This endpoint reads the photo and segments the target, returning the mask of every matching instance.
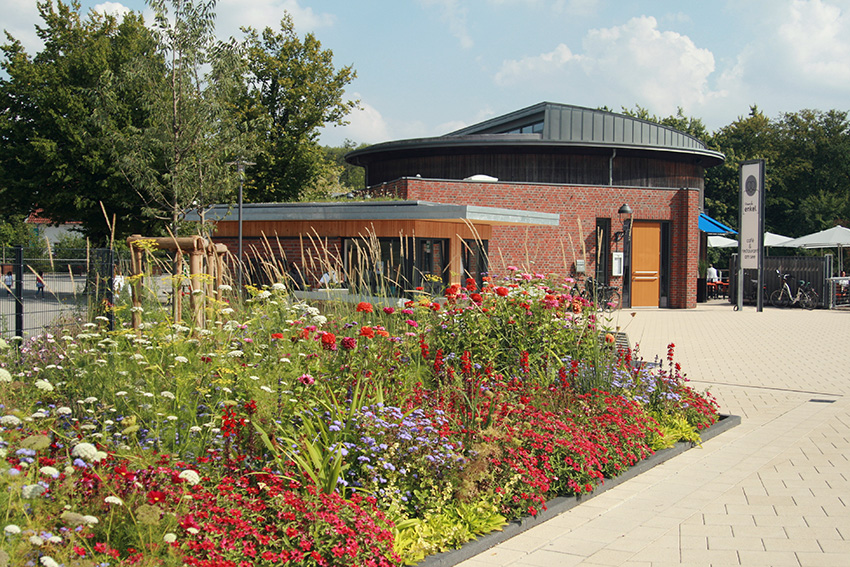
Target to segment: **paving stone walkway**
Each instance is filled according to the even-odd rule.
[[[460,564],[464,567],[502,566],[521,567],[615,566],[652,567],[675,565],[702,566],[850,566],[850,310],[800,310],[767,308],[760,314],[752,306],[736,313],[728,303],[701,304],[696,310],[625,310],[614,315],[612,323],[626,332],[645,358],[665,357],[668,343],[675,343],[675,357],[697,389],[710,389],[720,403],[722,412],[742,416],[740,425],[500,545]]]

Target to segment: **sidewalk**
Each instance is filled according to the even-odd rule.
[[[674,565],[703,566],[849,566],[850,558],[850,312],[767,308],[760,314],[751,306],[736,313],[728,303],[715,301],[692,310],[626,310],[615,314],[613,324],[621,327],[646,358],[665,357],[668,343],[675,343],[675,358],[698,390],[709,388],[718,400],[722,412],[742,416],[741,425],[506,542],[460,564],[464,567],[566,567],[576,565],[647,567]]]

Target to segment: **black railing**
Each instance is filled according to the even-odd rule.
[[[7,337],[13,336],[24,337],[42,333],[61,326],[66,320],[78,318],[88,320],[100,315],[109,318],[108,328],[113,329],[112,312],[108,307],[112,304],[112,282],[116,265],[115,255],[111,249],[88,249],[62,251],[61,257],[44,251],[19,246],[2,250],[2,276],[3,288],[0,292],[0,333]]]

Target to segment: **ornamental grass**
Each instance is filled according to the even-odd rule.
[[[449,287],[440,298],[420,293],[411,300],[364,298],[357,303],[329,302],[314,305],[297,299],[284,284],[249,289],[249,297],[242,302],[225,286],[222,299],[196,298],[207,323],[170,320],[170,310],[152,300],[132,311],[126,294],[113,307],[117,331],[107,331],[105,318],[0,347],[0,510],[5,510],[0,538],[0,565],[160,566],[383,565],[413,564],[431,554],[456,547],[522,516],[538,514],[554,496],[587,494],[658,449],[680,440],[699,441],[699,431],[718,419],[712,396],[692,390],[674,357],[674,345],[658,365],[639,364],[637,352],[618,352],[609,338],[610,321],[585,300],[568,294],[572,281],[516,272],[478,288],[473,280]],[[142,321],[137,330],[130,327],[131,315]]]

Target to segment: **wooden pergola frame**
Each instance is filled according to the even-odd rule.
[[[224,256],[229,252],[225,244],[215,244],[200,236],[180,237],[144,237],[140,235],[133,235],[127,238],[127,243],[131,251],[132,288],[132,302],[134,308],[141,308],[141,289],[144,271],[144,248],[138,245],[139,241],[152,242],[156,248],[175,252],[173,274],[174,278],[172,309],[173,318],[176,323],[182,319],[182,298],[180,292],[180,285],[175,276],[182,275],[184,254],[189,254],[190,304],[194,314],[196,326],[203,327],[205,322],[204,311],[201,307],[202,302],[198,301],[198,292],[204,292],[202,276],[208,276],[206,293],[211,296],[214,292],[217,300],[221,299],[221,287],[224,271]],[[132,325],[134,329],[139,329],[141,321],[140,309],[134,309],[132,313]],[[206,259],[206,271],[203,267]]]

